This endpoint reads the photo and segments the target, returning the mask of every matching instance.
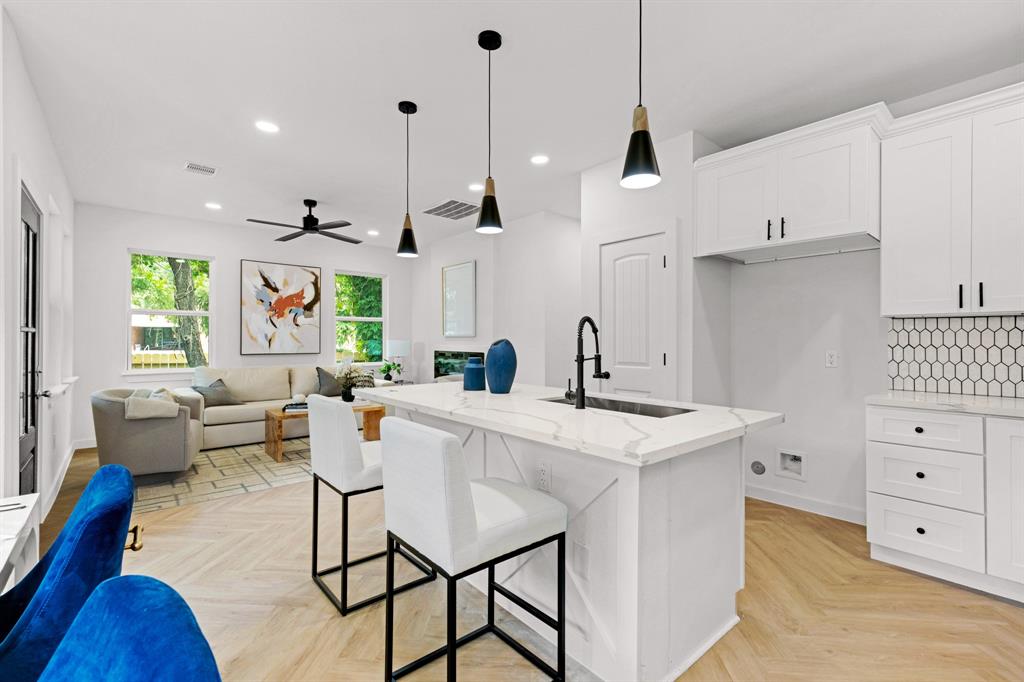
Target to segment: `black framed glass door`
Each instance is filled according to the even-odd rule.
[[[37,473],[39,433],[39,401],[42,393],[40,383],[41,373],[39,327],[40,314],[41,212],[26,190],[22,187],[21,208],[21,270],[20,285],[21,297],[19,363],[21,371],[19,393],[19,495],[37,492]]]

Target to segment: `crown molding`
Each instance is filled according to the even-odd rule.
[[[699,168],[726,162],[752,154],[762,153],[789,144],[868,125],[879,138],[884,137],[893,121],[892,114],[883,102],[877,103],[742,145],[721,151],[698,159],[695,163],[695,167]]]
[[[1007,86],[985,93],[966,98],[895,119],[885,136],[888,137],[923,128],[952,119],[974,115],[986,110],[1018,102],[1024,102],[1024,82]]]

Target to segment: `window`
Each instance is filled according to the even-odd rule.
[[[129,370],[167,369],[184,369],[208,365],[210,324],[209,315],[210,260],[174,256],[131,253],[130,274],[131,297],[129,315]]]
[[[355,362],[383,362],[384,320],[384,278],[381,276],[335,273],[336,360],[340,361],[350,359]]]

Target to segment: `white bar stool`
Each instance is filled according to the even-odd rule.
[[[502,479],[488,478],[469,481],[460,442],[453,434],[389,416],[381,422],[385,493],[385,520],[388,533],[387,550],[385,680],[391,682],[443,656],[447,656],[447,680],[456,681],[456,648],[491,632],[555,681],[565,681],[565,537],[568,519],[567,506],[549,495]],[[394,555],[407,550],[447,579],[447,644],[394,671],[393,665],[394,605]],[[554,618],[495,581],[495,565],[552,542],[557,543],[557,613]],[[557,667],[552,667],[494,623],[494,592],[499,593],[557,631]],[[459,638],[456,633],[456,581],[483,569],[488,569],[488,593],[487,624]]]
[[[311,458],[313,479],[312,579],[342,615],[385,599],[385,592],[348,605],[348,568],[385,556],[386,550],[349,561],[348,550],[349,498],[382,489],[381,454],[381,441],[361,442],[352,407],[339,399],[312,394],[308,397]],[[342,496],[342,556],[340,564],[324,569],[317,568],[319,513],[319,486],[321,482]],[[426,575],[394,590],[400,592],[436,579],[436,572],[420,563],[414,556],[401,552],[409,561]],[[322,577],[341,571],[341,596],[334,594]]]

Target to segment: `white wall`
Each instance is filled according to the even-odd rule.
[[[486,351],[494,340],[507,337],[517,349],[517,382],[560,386],[571,369],[575,350],[575,321],[579,316],[580,251],[578,222],[553,213],[541,212],[513,221],[506,221],[504,233],[496,236],[477,235],[468,220],[466,232],[434,242],[420,249],[413,276],[413,359],[416,381],[433,381],[433,351],[438,350]],[[477,266],[477,332],[474,338],[445,338],[441,331],[441,267],[475,259]]]
[[[277,231],[246,225],[231,226],[79,203],[76,208],[75,286],[79,307],[74,330],[76,361],[80,376],[75,400],[74,433],[78,448],[91,443],[93,434],[89,394],[98,389],[119,386],[189,386],[191,374],[158,376],[132,375],[127,372],[127,313],[129,297],[129,250],[140,250],[212,258],[210,364],[218,367],[303,364],[327,366],[334,365],[333,273],[338,270],[386,275],[386,338],[410,340],[412,264],[396,256],[392,248],[347,245],[307,236],[288,243],[274,242]],[[241,356],[240,351],[240,262],[242,258],[317,266],[322,269],[323,295],[321,306],[321,353],[317,355]]]
[[[37,455],[38,489],[43,496],[44,510],[50,507],[70,457],[70,409],[71,391],[64,379],[73,374],[70,358],[70,331],[72,324],[72,284],[69,264],[75,210],[70,190],[48,130],[46,120],[23,60],[18,39],[10,19],[0,11],[2,27],[2,74],[0,84],[2,107],[2,179],[0,183],[3,210],[0,240],[0,385],[2,389],[0,429],[0,495],[16,494],[18,486],[18,424],[19,362],[18,341],[20,289],[20,185],[25,185],[42,211],[42,301],[41,336],[42,386],[51,390],[55,396],[41,403],[41,420]]]
[[[748,495],[863,523],[865,496],[865,458],[864,397],[886,389],[886,321],[879,316],[879,251],[871,251],[750,265],[732,265],[733,398],[742,407],[786,412],[786,423],[749,436],[746,441]],[[776,474],[778,448],[804,453],[805,481],[789,479]],[[824,367],[825,350],[839,351],[839,367]],[[768,471],[759,477],[748,469],[754,459],[764,463]]]

